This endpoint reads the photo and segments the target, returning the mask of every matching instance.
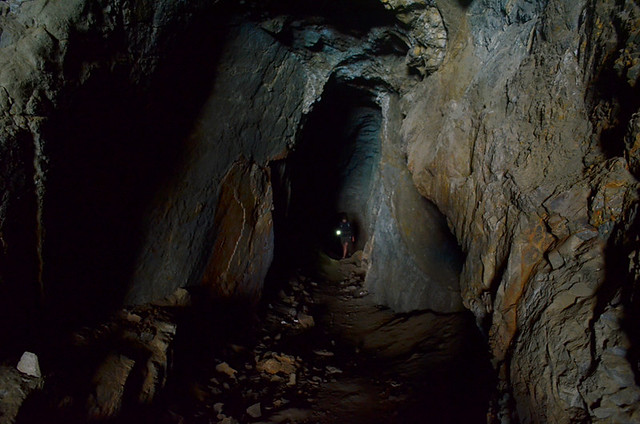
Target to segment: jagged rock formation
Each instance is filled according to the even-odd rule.
[[[638,331],[629,324],[638,316],[637,190],[638,146],[639,6],[633,1],[392,0],[330,3],[324,8],[280,2],[166,2],[13,0],[0,3],[0,164],[3,192],[0,202],[0,314],[1,340],[15,340],[15,351],[25,351],[23,332],[44,316],[80,318],[102,305],[105,309],[162,298],[180,287],[206,282],[216,295],[258,296],[274,250],[270,206],[277,210],[291,206],[271,197],[275,172],[284,188],[305,126],[325,100],[329,84],[345,84],[367,99],[350,110],[356,118],[344,130],[355,135],[354,148],[376,170],[354,167],[362,179],[340,202],[362,222],[370,270],[365,285],[379,301],[401,312],[424,308],[443,312],[469,308],[485,331],[500,380],[501,397],[495,406],[499,419],[527,422],[638,422]],[[435,233],[424,229],[438,222],[436,207],[443,213],[465,255],[460,276],[455,247],[437,223]],[[368,156],[361,151],[378,143],[376,155]],[[360,21],[349,18],[365,4]]]
[[[445,20],[457,27],[449,43],[451,53],[444,65],[407,99],[408,114],[402,128],[409,147],[409,164],[419,190],[442,209],[467,255],[460,281],[464,302],[488,328],[491,349],[504,384],[512,387],[519,419],[524,422],[637,422],[639,390],[630,363],[632,344],[624,334],[625,320],[632,316],[630,281],[625,274],[630,262],[615,256],[633,253],[632,240],[638,185],[626,162],[622,143],[629,117],[639,106],[625,94],[635,90],[634,59],[626,59],[637,34],[638,5],[629,1],[617,6],[604,2],[474,2],[466,12],[443,9]],[[633,124],[626,139],[633,138]]]

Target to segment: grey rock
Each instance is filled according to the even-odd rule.
[[[94,375],[92,380],[93,386],[93,391],[89,396],[87,402],[88,416],[92,419],[103,419],[116,416],[120,410],[126,382],[135,363],[134,360],[123,355],[113,353],[109,355],[100,366]]]
[[[37,378],[41,378],[41,373],[38,359],[37,355],[31,352],[24,352],[21,357],[17,366],[17,370],[29,376]]]
[[[32,393],[41,387],[41,380],[33,378],[24,378],[16,368],[4,366],[0,366],[0,424],[10,424],[14,423],[26,398]]]
[[[246,410],[247,414],[253,418],[258,418],[262,416],[261,405],[259,402],[249,406]]]
[[[553,269],[557,269],[563,266],[564,264],[564,260],[560,254],[556,249],[548,254],[548,259]]]

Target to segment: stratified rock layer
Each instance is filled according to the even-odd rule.
[[[438,2],[452,31],[451,54],[440,69],[404,98],[407,115],[402,127],[409,151],[409,165],[418,189],[443,211],[467,255],[460,281],[464,303],[489,331],[489,343],[506,393],[512,388],[520,422],[634,422],[640,419],[637,400],[640,393],[627,357],[632,346],[623,331],[623,316],[631,304],[620,296],[628,290],[625,274],[629,262],[615,257],[634,249],[622,235],[631,229],[639,185],[630,172],[622,150],[628,117],[637,111],[638,101],[627,100],[624,93],[634,89],[636,82],[625,70],[618,65],[638,33],[638,6],[631,1],[615,6],[609,2],[508,2],[476,1],[466,10],[444,1]],[[633,158],[634,124],[631,120],[627,137],[628,157]],[[502,415],[512,414],[503,402]]]

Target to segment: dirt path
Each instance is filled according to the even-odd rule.
[[[175,394],[177,387],[183,395],[181,402],[167,398],[168,413],[163,414],[165,422],[264,423],[349,423],[354,424],[399,423],[485,423],[488,398],[488,365],[471,317],[466,314],[439,315],[427,312],[400,315],[371,303],[362,284],[362,272],[356,260],[339,262],[325,259],[325,274],[333,276],[333,282],[295,274],[266,305],[253,334],[234,338],[205,361],[189,360],[187,368],[198,370],[197,375],[185,374],[184,383],[167,392]]]
[[[48,374],[44,389],[28,399],[17,420],[18,424],[49,422],[82,423],[90,416],[103,417],[113,424],[147,422],[172,424],[303,423],[334,424],[485,423],[491,384],[486,350],[469,314],[436,314],[428,312],[400,314],[373,304],[362,284],[364,273],[357,259],[335,261],[324,256],[321,261],[320,273],[312,278],[299,272],[281,281],[280,289],[265,298],[261,309],[257,311],[243,304],[213,304],[205,294],[181,292],[181,296],[164,304],[142,306],[119,312],[111,322],[75,333],[71,351],[61,350],[59,372]]]

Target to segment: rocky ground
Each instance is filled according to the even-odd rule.
[[[324,257],[322,276],[310,277],[297,272],[253,314],[242,317],[228,313],[238,306],[199,304],[197,295],[181,291],[164,302],[123,311],[111,323],[74,334],[74,348],[63,373],[46,375],[44,389],[35,391],[22,407],[17,422],[87,421],[87,417],[121,423],[136,422],[185,423],[433,423],[486,422],[491,380],[486,354],[474,329],[473,318],[464,314],[437,315],[427,312],[399,315],[373,304],[362,284],[364,274],[357,254],[353,259],[337,261]],[[92,356],[82,348],[91,345]]]

